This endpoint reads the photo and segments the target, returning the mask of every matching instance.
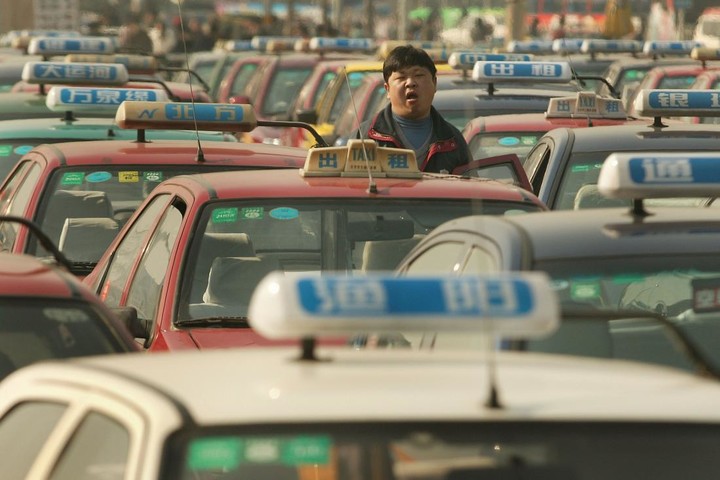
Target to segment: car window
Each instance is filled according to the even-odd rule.
[[[413,259],[404,272],[408,275],[445,274],[455,273],[459,275],[462,264],[462,256],[466,248],[463,242],[444,242],[432,246]]]
[[[522,162],[544,132],[481,132],[471,138],[469,144],[473,159],[478,159],[492,157],[511,153],[515,153]]]
[[[656,88],[661,89],[682,89],[689,88],[695,80],[696,76],[694,75],[687,75],[683,76],[666,76],[662,78]]]
[[[113,308],[119,306],[134,264],[147,235],[158,224],[159,216],[170,197],[169,195],[159,195],[151,201],[140,215],[121,241],[110,263],[99,293],[104,302]]]
[[[288,113],[293,102],[297,96],[300,90],[312,71],[310,67],[305,68],[283,69],[278,71],[273,75],[262,103],[262,108],[260,113],[268,116]]]
[[[154,231],[130,285],[128,297],[126,304],[135,307],[139,318],[146,319],[154,319],[156,313],[160,295],[170,261],[170,256],[175,244],[183,220],[184,205],[177,201],[168,207],[156,230]]]
[[[34,162],[28,162],[17,170],[0,194],[0,214],[7,215],[25,216],[25,212],[34,192],[37,183],[41,175],[42,168]],[[11,250],[20,227],[18,223],[9,223],[5,222],[0,225],[0,248],[3,250]]]
[[[130,434],[122,424],[102,414],[92,411],[81,423],[70,439],[48,480],[92,480],[96,479],[111,480],[121,480],[125,478],[125,471],[130,444]]]
[[[544,142],[535,146],[528,154],[524,161],[523,166],[532,185],[533,190],[536,194],[539,192],[546,169],[550,151],[550,145]]]
[[[239,70],[233,81],[230,91],[230,96],[242,95],[245,93],[244,91],[253,75],[258,68],[258,64],[254,63],[245,63]]]
[[[68,406],[63,404],[37,401],[23,403],[13,407],[0,421],[0,477],[4,480],[24,480],[33,462]]]

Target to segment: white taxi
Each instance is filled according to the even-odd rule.
[[[16,372],[0,384],[0,477],[4,479],[202,480],[269,479],[560,479],[715,478],[720,465],[716,440],[720,432],[720,384],[690,374],[648,365],[520,352],[423,352],[404,349],[362,350],[316,347],[314,337],[363,330],[427,329],[429,325],[450,331],[485,331],[489,338],[543,335],[557,327],[558,304],[547,278],[541,273],[464,278],[319,275],[274,273],[265,278],[253,298],[253,328],[273,338],[303,338],[301,351],[287,347],[130,355],[38,364]]]

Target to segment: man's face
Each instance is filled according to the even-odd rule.
[[[421,119],[429,115],[430,110],[436,89],[436,80],[427,68],[418,66],[412,66],[392,73],[384,85],[394,113],[404,118],[413,119]]]

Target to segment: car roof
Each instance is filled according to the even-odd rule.
[[[323,197],[362,198],[372,201],[380,201],[384,198],[426,198],[430,199],[451,198],[467,199],[472,198],[525,202],[541,205],[532,194],[521,188],[498,181],[481,178],[468,178],[438,174],[423,174],[422,179],[373,177],[373,180],[377,186],[378,193],[368,193],[369,179],[364,177],[302,177],[297,169],[284,169],[270,172],[261,170],[236,172],[209,173],[172,177],[156,188],[158,192],[162,192],[163,186],[178,185],[192,192],[212,192],[215,199],[309,197]]]
[[[299,349],[268,347],[260,349],[235,349],[96,357],[33,365],[5,379],[2,387],[19,389],[62,381],[66,387],[104,392],[132,404],[152,401],[154,405],[172,403],[186,413],[195,425],[214,425],[328,421],[477,420],[572,421],[603,420],[607,421],[720,422],[720,384],[676,370],[636,363],[530,353],[498,352],[495,358],[499,392],[504,408],[494,409],[483,406],[488,393],[487,352],[410,352],[406,350],[318,350],[319,354],[329,361],[310,363],[295,360]]]
[[[13,254],[6,252],[0,252],[0,297],[9,297],[13,298],[30,296],[48,298],[63,298],[67,299],[76,298],[93,298],[92,293],[78,281],[70,275],[63,274],[59,268],[36,257],[23,254]]]
[[[579,116],[572,118],[547,118],[545,113],[536,113],[529,113],[507,114],[487,116],[479,116],[468,122],[467,129],[473,131],[493,132],[514,131],[547,131],[554,128],[567,127],[567,128],[588,127],[589,122],[594,126],[599,126],[623,124],[642,121],[635,119],[612,119],[592,118],[590,119]],[[642,120],[643,124],[647,126],[647,121]]]

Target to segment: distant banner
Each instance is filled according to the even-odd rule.
[[[79,30],[80,26],[80,8],[79,4],[80,0],[33,0],[34,24],[34,29],[65,30]]]

